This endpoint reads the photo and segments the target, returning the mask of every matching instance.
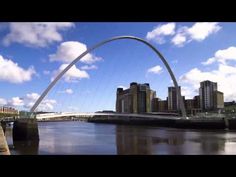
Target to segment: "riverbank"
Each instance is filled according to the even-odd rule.
[[[0,125],[0,155],[10,155],[10,153],[6,139],[2,128]]]
[[[119,124],[126,125],[142,125],[146,126],[165,127],[175,128],[188,129],[219,129],[226,130],[224,129],[232,130],[236,130],[236,119],[230,118],[198,118],[193,118],[185,119],[174,117],[176,118],[167,118],[163,116],[164,117],[154,118],[141,118],[133,117],[107,116],[95,116],[91,117],[86,117],[88,118],[80,117],[75,117],[68,119],[69,118],[63,119],[54,119],[42,120],[38,120],[38,122],[54,122],[75,121],[83,121],[95,123]]]
[[[119,124],[128,125],[142,125],[146,126],[165,127],[175,128],[188,129],[209,129],[236,130],[236,119],[234,118],[229,118],[213,117],[209,118],[205,117],[191,117],[187,119],[183,119],[182,117],[174,117],[160,116],[153,118],[155,117],[137,117],[134,115],[130,116],[108,115],[94,115],[96,116],[88,117],[72,117],[56,118],[52,118],[37,120],[39,122],[56,122],[77,121],[81,121],[97,123]]]
[[[192,119],[167,119],[163,118],[151,119],[129,118],[113,118],[111,119],[103,117],[94,117],[88,119],[88,122],[99,123],[117,124],[128,125],[144,125],[148,126],[165,127],[175,128],[188,129],[213,129],[232,130],[236,130],[236,119],[208,119],[204,118]]]

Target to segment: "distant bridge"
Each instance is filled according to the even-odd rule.
[[[157,118],[174,119],[179,119],[183,118],[179,116],[175,116],[177,115],[173,113],[159,113],[159,115],[153,114],[140,114],[122,113],[105,113],[101,112],[97,113],[73,113],[67,112],[65,113],[53,113],[37,114],[36,117],[38,120],[54,118],[71,117],[79,117],[88,118],[92,118],[96,116],[109,116],[109,118],[116,117],[125,117],[142,118]]]

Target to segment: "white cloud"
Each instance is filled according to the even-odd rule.
[[[2,101],[4,106],[5,105],[13,107],[23,107],[27,109],[30,109],[34,104],[40,96],[38,93],[29,93],[22,97],[13,97],[7,101],[5,99],[1,99],[0,97],[0,106]],[[52,99],[44,99],[40,104],[37,109],[37,111],[52,111],[54,107],[55,103],[56,105],[56,100]]]
[[[24,104],[24,102],[22,98],[18,97],[14,97],[12,98],[8,101],[7,105],[12,107],[23,106]]]
[[[183,46],[183,45],[192,41],[199,41],[199,42],[204,40],[210,35],[218,32],[221,28],[221,26],[219,26],[217,22],[199,22],[201,23],[196,23],[191,27],[184,26],[179,28],[177,33],[176,34],[172,39],[171,42],[175,45],[179,47]]]
[[[188,33],[189,33],[191,39],[198,41],[202,41],[203,40],[211,34],[213,34],[219,31],[222,28],[217,24],[219,23],[213,22],[202,22],[200,23],[195,23],[192,27],[188,29]]]
[[[33,67],[30,67],[26,70],[18,66],[18,64],[13,62],[13,61],[3,58],[0,54],[0,81],[6,81],[12,83],[21,83],[26,81],[30,81],[32,76],[36,73]]]
[[[95,65],[90,65],[92,66],[86,65],[85,65],[80,68],[83,70],[93,70],[97,69],[97,66]]]
[[[71,89],[67,89],[65,90],[57,92],[60,93],[64,93],[69,94],[73,94],[73,90]]]
[[[29,93],[31,94],[26,94],[26,99],[27,99],[35,101],[41,96],[37,93]]]
[[[153,67],[148,69],[147,72],[148,73],[160,74],[163,70],[161,66],[157,65]]]
[[[27,46],[33,47],[31,46],[38,47],[45,47],[50,44],[54,42],[59,42],[63,40],[63,39],[59,31],[68,29],[74,26],[74,24],[69,22],[31,22],[27,23],[25,22],[21,23],[17,22],[18,23],[10,23],[9,25],[10,31],[5,37],[3,40],[3,44],[7,46],[14,42],[27,45],[25,46]]]
[[[56,100],[52,99],[45,99],[47,100],[43,100],[39,106],[38,105],[37,111],[44,111],[48,112],[49,111],[53,111],[55,103],[56,104],[57,103]]]
[[[85,71],[78,69],[74,64],[64,75],[63,77],[66,82],[75,82],[81,79],[85,78],[89,78],[89,74]],[[53,72],[53,78],[52,76],[51,81],[63,70],[69,65],[67,64],[62,64],[58,70]]]
[[[71,89],[67,89],[66,88],[65,93],[70,94],[74,93],[73,92],[73,90]]]
[[[213,56],[212,58],[210,58],[206,61],[201,63],[204,65],[209,65],[215,62],[216,60]]]
[[[175,33],[175,25],[176,27],[175,23],[169,23],[161,25],[160,25],[156,27],[150,32],[148,32],[146,36],[147,40],[152,40],[158,43],[158,44],[162,44],[166,42],[165,41],[164,37],[167,36],[174,35]]]
[[[215,57],[219,59],[229,60],[234,59],[232,60],[236,60],[236,47],[230,47],[228,48],[223,50],[219,50],[215,53]]]
[[[223,63],[224,64],[228,61],[236,61],[236,47],[232,46],[226,49],[216,51],[214,57],[210,58],[204,62],[201,63],[204,65],[209,65],[215,62]]]
[[[57,52],[54,54],[49,55],[50,61],[60,61],[64,63],[70,63],[80,55],[87,50],[87,46],[85,44],[75,41],[69,41],[61,43],[59,47],[57,48]],[[83,58],[79,61],[87,64],[91,64],[101,60],[103,59],[101,57],[97,57],[89,53],[83,57]]]
[[[5,99],[1,98],[0,99],[0,105],[3,106],[1,105],[6,105],[7,103],[7,101]]]
[[[186,97],[184,98],[187,99],[191,99],[196,95],[198,95],[198,92],[196,92],[196,89],[193,91],[188,88],[189,87],[182,86],[181,89],[181,95]]]
[[[38,93],[29,93],[31,94],[26,94],[26,96],[24,98],[24,104],[25,102],[24,107],[29,109],[33,106],[36,101],[40,96]]]
[[[56,105],[56,100],[52,99],[44,99],[39,105],[37,109],[37,111],[52,111],[54,107],[55,103]],[[24,98],[24,107],[28,109],[30,109],[34,104],[40,96],[38,93],[29,93],[31,94],[26,94],[26,96]]]
[[[186,41],[187,43],[187,34],[186,36],[187,27],[181,27],[180,29],[179,27],[177,34],[172,38],[171,42],[175,45],[181,47],[183,46]]]
[[[236,100],[236,94],[235,89],[236,91],[236,86],[234,82],[232,82],[236,80],[236,66],[231,66],[224,64],[219,64],[217,69],[215,70],[210,71],[206,72],[196,68],[191,69],[191,70],[180,77],[180,83],[182,84],[186,84],[186,86],[189,90],[193,91],[194,90],[199,89],[201,81],[208,80],[219,83],[218,84],[218,90],[223,92],[224,94],[225,101],[227,101]]]

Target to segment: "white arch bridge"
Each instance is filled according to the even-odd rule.
[[[137,41],[142,43],[146,45],[150,48],[156,53],[163,63],[168,71],[174,84],[177,94],[178,102],[179,100],[179,105],[181,110],[182,118],[187,118],[186,116],[186,112],[183,100],[181,96],[181,93],[179,89],[177,81],[167,61],[161,53],[151,44],[145,40],[134,36],[117,36],[119,37],[114,37],[103,41],[99,43],[88,49],[70,63],[62,72],[58,74],[55,78],[44,91],[35,103],[30,110],[31,113],[33,113],[41,102],[52,88],[57,82],[57,81],[61,79],[64,74],[74,65],[82,58],[87,54],[97,48],[105,44],[113,41],[118,40],[128,39]]]

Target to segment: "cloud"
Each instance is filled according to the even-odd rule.
[[[180,29],[179,27],[177,34],[172,38],[171,43],[172,43],[177,46],[181,47],[183,46],[186,41],[187,43],[187,34],[186,30],[187,32],[187,27],[181,27]]]
[[[35,101],[41,96],[37,93],[29,93],[31,94],[26,94],[26,99],[27,99]]]
[[[215,62],[216,60],[213,56],[212,58],[210,58],[206,61],[201,63],[204,65],[209,65]]]
[[[161,66],[157,65],[153,67],[148,69],[147,72],[147,73],[160,74],[163,70]]]
[[[32,66],[30,67],[26,70],[18,66],[18,64],[13,62],[13,61],[8,59],[2,58],[4,57],[0,55],[0,81],[6,81],[12,83],[22,83],[26,81],[30,81],[33,75],[37,73],[36,72]]]
[[[184,86],[182,86],[181,89],[181,95],[186,97],[184,98],[187,99],[191,99],[195,96],[199,94],[198,91],[198,89],[189,89],[188,87]]]
[[[216,53],[215,51],[214,57],[212,57],[208,59],[204,62],[201,63],[204,65],[209,65],[215,62],[223,63],[224,64],[228,61],[236,61],[236,47],[232,46],[226,49],[220,50],[219,49]]]
[[[40,104],[37,109],[37,111],[52,111],[54,107],[55,103],[56,105],[56,100],[52,99],[44,99]],[[30,109],[34,104],[40,96],[38,93],[28,93],[30,94],[26,94],[26,96],[24,98],[24,107],[28,109]]]
[[[66,88],[65,93],[70,94],[74,93],[73,92],[73,90],[71,89],[67,89]]]
[[[166,36],[170,36],[175,34],[175,25],[176,27],[175,23],[166,23],[168,24],[159,25],[156,27],[150,32],[148,32],[146,36],[147,40],[151,40],[157,42],[158,44],[162,44],[166,42],[165,41],[164,37]]]
[[[75,41],[68,41],[60,44],[60,45],[57,49],[56,53],[54,54],[49,55],[50,61],[59,61],[65,63],[70,63],[80,55],[87,50],[87,46],[85,44]],[[83,57],[83,58],[79,61],[87,64],[91,64],[101,60],[103,59],[101,57],[97,57],[89,53]]]
[[[179,47],[185,46],[183,45],[192,41],[197,41],[199,42],[204,40],[210,35],[218,32],[221,28],[221,26],[219,26],[217,22],[199,22],[201,23],[196,23],[191,27],[184,26],[179,28],[177,31],[176,35],[172,38],[171,42],[175,45]]]
[[[90,65],[92,66],[86,65],[85,65],[80,68],[83,70],[93,70],[97,69],[97,66],[95,65]]]
[[[22,97],[13,97],[10,99],[6,101],[5,99],[0,98],[0,106],[2,102],[2,104],[5,105],[12,107],[19,107],[29,109],[31,108],[40,96],[38,93],[29,93]],[[44,99],[40,104],[37,109],[37,111],[52,111],[54,107],[55,104],[57,103],[56,100],[52,99]]]
[[[64,93],[69,94],[73,94],[73,90],[71,89],[67,89],[65,90],[57,92],[60,93]]]
[[[47,111],[45,112],[52,111],[54,109],[54,105],[57,103],[56,100],[52,99],[45,99],[47,100],[43,100],[39,106],[38,105],[37,111]]]
[[[74,64],[64,75],[63,77],[66,82],[75,82],[81,79],[85,78],[89,78],[89,74],[85,71],[78,69]],[[53,72],[53,77],[52,75],[51,81],[61,72],[69,65],[67,64],[62,64],[59,68],[58,70]]]
[[[3,40],[3,44],[7,46],[14,42],[17,43],[23,44],[27,46],[34,47],[45,47],[54,42],[59,42],[63,40],[63,39],[59,31],[68,29],[74,26],[74,24],[69,22],[58,22],[60,23],[54,22],[31,22],[27,23],[25,22],[21,23],[17,22],[18,23],[10,23],[9,25],[10,31],[5,37]]]
[[[7,103],[8,106],[14,107],[23,106],[24,104],[24,102],[22,98],[18,97],[14,97],[10,99]]]
[[[213,34],[219,31],[221,28],[218,24],[217,22],[205,22],[201,23],[195,23],[192,27],[188,29],[188,34],[189,32],[190,37],[192,40],[201,41],[203,40],[211,34]]]
[[[185,84],[186,88],[190,90],[194,90],[199,89],[200,85],[200,81],[201,82],[205,80],[209,80],[218,83],[218,90],[223,92],[224,94],[225,101],[229,101],[236,100],[236,94],[235,89],[236,91],[236,86],[234,82],[231,82],[236,80],[236,66],[232,66],[224,64],[219,64],[217,69],[210,71],[203,71],[197,68],[194,68],[189,71],[180,77],[180,84]]]
[[[24,107],[30,109],[34,104],[40,96],[38,93],[29,93],[31,94],[26,94],[26,96],[24,98]]]
[[[1,105],[6,105],[7,103],[7,101],[5,99],[1,98],[0,99],[0,105],[3,106]]]
[[[164,39],[168,36],[173,36],[170,42],[176,46],[181,47],[188,43],[192,41],[197,41],[199,42],[204,40],[210,35],[218,32],[222,27],[216,22],[200,22],[194,24],[190,27],[186,26],[178,27],[180,28],[176,29],[176,24],[174,23],[167,23],[156,27],[151,31],[147,33],[146,38],[148,40],[153,41],[159,44],[163,44],[167,41]]]

